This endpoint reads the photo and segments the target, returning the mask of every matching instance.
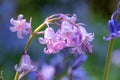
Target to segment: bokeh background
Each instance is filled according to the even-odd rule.
[[[78,17],[79,18],[79,22],[86,24],[86,28],[88,32],[94,32],[95,34],[95,38],[93,42],[92,41],[93,47],[93,54],[86,53],[88,57],[87,61],[82,65],[82,67],[87,74],[85,77],[89,75],[89,79],[86,80],[102,80],[103,78],[103,74],[108,45],[108,41],[103,41],[103,36],[108,36],[108,30],[107,23],[110,18],[112,14],[115,10],[118,2],[120,0],[0,0],[0,71],[3,71],[3,75],[5,79],[6,80],[13,80],[15,73],[14,66],[19,63],[24,47],[27,41],[29,36],[28,36],[23,39],[18,39],[15,33],[12,33],[9,29],[10,25],[11,26],[9,21],[12,17],[16,19],[19,14],[23,14],[25,18],[26,18],[28,22],[30,17],[32,17],[33,18],[32,25],[33,30],[43,22],[46,17],[56,13],[60,13],[71,14],[75,13]],[[43,53],[43,50],[44,46],[40,44],[39,45],[38,38],[41,36],[36,36],[36,37],[32,42],[32,43],[28,52],[32,59],[34,63],[40,66],[44,63],[49,64],[52,57],[54,57],[60,54],[65,55],[61,52],[53,55],[47,55]],[[120,39],[115,39],[113,51],[113,55],[114,57],[112,60],[109,78],[109,80],[120,80]],[[60,80],[60,78],[65,75],[61,72],[62,76],[57,76],[53,79],[57,80]],[[26,78],[30,76],[26,76],[25,80],[32,80],[32,78]],[[67,52],[65,49],[64,53]]]

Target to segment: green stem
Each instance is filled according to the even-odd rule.
[[[31,42],[35,36],[38,31],[41,30],[42,27],[45,26],[45,23],[43,23],[39,26],[38,26],[30,36],[27,43],[25,47],[25,52],[27,53],[29,47]]]
[[[19,76],[19,72],[17,71],[15,75],[14,80],[18,80]]]
[[[47,24],[44,22],[39,26],[38,26],[30,36],[24,49],[25,50],[25,54],[27,54],[28,49],[30,45],[30,44],[37,33],[38,32]],[[49,20],[47,20],[48,23],[56,21],[60,19],[61,18],[53,18]],[[20,73],[17,71],[15,75],[14,80],[18,80]]]
[[[105,68],[104,73],[104,79],[102,80],[108,80],[108,77],[110,69],[110,64],[112,55],[112,51],[113,45],[114,40],[113,39],[109,42],[109,46],[107,55]]]
[[[25,52],[27,53],[29,47],[32,40],[35,36],[37,32],[41,30],[43,27],[44,26],[47,24],[44,22],[34,30],[33,34],[31,34],[25,47]],[[59,18],[55,18],[51,19],[47,21],[48,23],[53,22],[57,20],[59,20]]]

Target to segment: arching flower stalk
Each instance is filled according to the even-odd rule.
[[[74,13],[72,16],[68,16],[67,14],[63,14],[59,13],[60,14],[55,14],[50,16],[45,19],[45,21],[32,32],[31,25],[32,20],[30,17],[30,21],[29,23],[24,19],[22,14],[19,15],[17,20],[13,20],[15,19],[11,18],[10,23],[14,26],[9,29],[13,32],[17,32],[17,34],[18,38],[22,39],[23,38],[23,34],[29,34],[30,32],[30,36],[24,50],[25,55],[22,56],[20,63],[18,67],[15,67],[16,71],[16,75],[14,80],[17,80],[28,72],[31,71],[35,71],[36,69],[36,67],[32,65],[31,64],[31,60],[29,56],[27,53],[29,47],[32,40],[36,35],[40,35],[43,34],[44,36],[45,37],[40,37],[39,40],[40,43],[46,45],[46,48],[44,48],[44,53],[48,54],[57,53],[61,50],[68,47],[72,48],[72,53],[77,53],[82,54],[86,52],[87,51],[91,53],[92,53],[92,47],[90,42],[92,42],[94,38],[94,33],[88,33],[85,28],[85,25],[82,23],[77,23],[77,17]],[[52,24],[58,27],[56,31],[52,28],[51,24]],[[40,30],[45,26],[47,26],[47,28],[43,31]],[[22,72],[20,76],[18,72]]]

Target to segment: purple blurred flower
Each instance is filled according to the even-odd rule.
[[[32,18],[30,18],[30,22],[29,23],[25,21],[27,20],[25,19],[23,19],[23,15],[21,14],[20,14],[17,19],[18,20],[14,20],[13,18],[10,19],[10,23],[14,26],[10,27],[10,30],[13,32],[17,32],[17,34],[18,38],[22,39],[23,38],[23,34],[28,34],[32,32],[31,28],[31,24]]]
[[[120,12],[120,9],[118,9],[112,14],[111,18],[112,19],[108,21],[109,35],[106,39],[106,37],[103,37],[104,40],[110,40],[114,38],[119,38],[120,36],[120,24],[116,18],[117,14],[118,16]]]
[[[120,66],[120,50],[115,50],[114,52],[113,50],[112,61],[111,59],[112,64],[117,65],[115,66]]]
[[[83,67],[80,67],[72,71],[72,80],[93,80],[87,73],[84,69]],[[69,77],[70,76],[65,76],[60,79],[61,80],[70,80]]]
[[[47,65],[43,65],[40,72],[38,73],[36,77],[37,79],[38,80],[53,80],[54,74],[55,74],[55,70],[53,66]]]
[[[55,68],[55,73],[56,75],[60,75],[64,70],[65,69],[64,56],[62,54],[58,54],[56,55],[51,59],[50,64],[54,66]]]
[[[72,76],[73,74],[73,80],[92,80],[84,69],[83,67],[80,67],[74,70],[73,71]]]
[[[86,54],[82,54],[79,56],[80,55],[76,55],[80,57],[77,57],[73,64],[72,69],[75,69],[82,65],[87,59],[87,55]]]
[[[16,64],[15,69],[15,70],[20,72],[23,71],[36,71],[37,69],[37,67],[31,64],[31,60],[29,55],[23,55],[20,61],[20,63],[18,67]]]

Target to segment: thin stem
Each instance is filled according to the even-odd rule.
[[[37,33],[38,32],[43,28],[46,24],[44,21],[41,25],[36,28],[30,36],[24,49],[25,50],[25,54],[27,54],[28,49],[30,45],[30,44]],[[47,20],[48,23],[53,22],[61,19],[59,18],[53,18],[49,20]],[[14,80],[18,80],[20,73],[17,71],[15,75]]]
[[[1,71],[0,76],[0,80],[5,80],[3,76],[3,71]]]
[[[72,74],[72,70],[73,72],[72,67],[69,67],[68,70],[68,76],[69,80],[73,80],[72,77],[73,79]]]
[[[18,80],[19,76],[19,72],[17,71],[15,75],[14,80]]]
[[[109,43],[108,51],[107,55],[105,68],[104,72],[104,76],[103,80],[108,80],[108,77],[110,69],[110,65],[112,53],[113,44],[114,40],[112,39]]]
[[[44,22],[39,26],[38,26],[30,36],[27,43],[25,47],[25,52],[27,53],[29,47],[32,40],[35,36],[37,32],[41,30],[43,27],[44,26],[47,24]],[[55,18],[48,20],[48,22],[53,22],[60,19],[61,18]]]
[[[44,26],[45,26],[45,23],[43,23],[39,26],[38,26],[30,36],[27,43],[25,47],[25,53],[27,53],[29,47],[31,42],[35,36],[38,31]]]

